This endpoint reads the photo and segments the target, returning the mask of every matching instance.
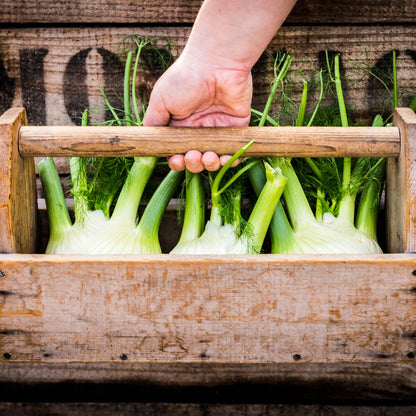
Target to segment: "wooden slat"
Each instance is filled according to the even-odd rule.
[[[400,150],[400,138],[398,128],[374,127],[222,127],[215,128],[145,127],[116,127],[94,126],[83,127],[57,126],[29,126],[20,128],[19,143],[19,151],[22,156],[112,156],[116,155],[131,156],[165,156],[184,153],[189,150],[196,149],[203,152],[210,150],[220,154],[232,154],[254,139],[254,144],[246,151],[245,156],[262,157],[266,156],[329,157],[362,157],[381,156],[394,157],[398,155]]]
[[[285,386],[298,396],[289,396],[298,399],[310,399],[317,396],[329,398],[330,393],[333,400],[358,399],[389,400],[395,398],[408,399],[413,398],[416,391],[416,363],[358,363],[314,364],[297,362],[283,364],[275,362],[250,364],[242,363],[220,363],[216,364],[208,363],[200,364],[192,363],[132,363],[127,360],[117,363],[19,363],[3,360],[0,364],[0,383],[15,383],[24,386],[36,386],[43,381],[54,385],[77,382],[84,386],[88,383],[96,383],[101,386],[110,385],[134,385],[168,387],[204,386],[208,387],[229,386],[233,383],[242,386],[248,384],[254,385],[273,386],[273,393],[276,399],[282,398],[275,386],[280,386],[285,393],[289,393]],[[316,385],[315,395],[304,387]],[[326,386],[331,386],[331,391],[318,390]],[[7,396],[1,398],[7,401]]]
[[[386,401],[391,405],[393,400],[413,403],[416,392],[416,363],[399,364],[383,363],[361,364],[344,363],[332,364],[311,364],[303,363],[281,364],[277,363],[261,364],[228,364],[224,363],[216,364],[205,363],[201,364],[168,363],[134,364],[127,361],[117,363],[24,363],[0,362],[0,382],[2,386],[0,397],[4,400],[17,400],[34,401],[47,400],[52,392],[54,401],[103,401],[109,398],[127,401],[164,401],[177,402],[181,400],[193,403],[219,401],[223,403],[306,403],[362,403],[366,401],[374,404],[375,400]]]
[[[400,109],[395,112],[394,120],[394,124],[400,128],[402,140],[401,152],[398,158],[388,159],[386,189],[386,217],[387,219],[386,228],[388,247],[388,252],[416,252],[416,159],[416,114],[410,109]]]
[[[416,412],[416,406],[386,405],[365,405],[357,406],[353,405],[319,404],[238,404],[186,403],[90,403],[79,402],[75,403],[9,403],[0,403],[0,413],[5,415],[22,416],[48,416],[52,415],[57,416],[71,415],[106,416],[120,415],[125,416],[135,415],[148,416],[158,415],[171,416],[185,415],[192,416],[233,416],[238,415],[263,416],[296,416],[301,415],[318,416],[324,414],[329,414],[333,416],[347,416],[364,414],[368,416],[392,415],[413,416]]]
[[[170,255],[89,257],[85,256],[7,255],[0,256],[0,268],[3,276],[0,280],[0,341],[1,361],[8,362],[68,363],[73,362],[106,363],[226,363],[263,364],[282,363],[414,363],[416,347],[414,317],[416,277],[416,255],[386,255],[368,256],[295,256],[264,255],[258,256],[176,256]]]
[[[13,108],[4,113],[0,118],[0,231],[0,253],[33,253],[36,249],[36,202],[37,198],[36,191],[34,159],[20,157],[18,149],[18,133],[21,126],[27,123],[26,113],[23,108]]]
[[[370,3],[365,1],[357,0],[348,0],[340,2],[329,0],[298,0],[298,1],[287,20],[287,24],[296,23],[302,23],[307,25],[311,23],[330,24],[352,24],[356,23],[367,24],[386,22],[395,23],[401,23],[405,22],[414,23],[416,11],[413,0],[377,0]]]
[[[93,122],[103,121],[103,100],[99,87],[103,86],[111,102],[118,108],[122,102],[116,97],[122,95],[123,70],[121,64],[117,64],[113,54],[118,53],[120,41],[129,33],[152,38],[160,36],[168,38],[181,51],[189,33],[189,28],[179,27],[88,27],[66,28],[50,27],[45,28],[6,28],[0,32],[0,58],[3,62],[5,71],[0,92],[0,113],[10,107],[23,105],[27,109],[29,124],[46,125],[69,125],[79,123],[81,112],[88,106],[93,109],[90,116]],[[377,65],[394,50],[398,50],[397,68],[400,90],[404,96],[403,105],[407,105],[416,90],[416,64],[412,54],[415,49],[415,32],[412,26],[320,26],[282,28],[267,49],[269,53],[281,48],[290,51],[294,56],[291,90],[286,92],[299,102],[302,80],[315,75],[324,50],[339,51],[342,55],[343,81],[346,103],[355,110],[352,122],[359,121],[368,124],[376,113],[382,110],[385,105],[385,89],[380,83],[372,82],[365,72]],[[271,61],[263,57],[253,69],[254,83],[253,107],[262,110],[266,102],[272,75]],[[145,102],[155,80],[161,72],[147,70],[140,73],[138,88]],[[273,116],[278,108],[279,98],[277,96],[271,112]],[[317,100],[311,91],[310,98],[311,107]],[[357,65],[365,66],[365,70],[358,70]]]
[[[120,0],[102,0],[86,3],[79,0],[69,2],[45,0],[14,1],[10,0],[4,0],[0,12],[0,23],[27,23],[89,23],[124,24],[129,23],[136,24],[192,24],[202,3],[201,0],[176,1],[170,0],[165,1],[157,0],[143,2],[128,2]],[[336,2],[329,0],[299,0],[286,23],[301,23],[305,24],[316,23],[326,24],[337,23],[344,23],[348,24],[359,23],[363,24],[386,22],[392,23],[399,22],[405,22],[414,23],[416,16],[413,0],[375,0],[370,4],[363,0],[348,0],[341,2]]]

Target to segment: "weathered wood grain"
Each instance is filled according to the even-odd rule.
[[[167,156],[175,154],[185,154],[188,150],[213,151],[219,154],[233,154],[251,141],[255,143],[245,152],[245,156],[258,157],[276,156],[309,157],[377,157],[381,156],[392,157],[398,156],[400,151],[400,135],[397,127],[231,127],[186,127],[126,126],[122,127],[94,126],[83,127],[57,126],[28,126],[20,128],[19,139],[19,151],[22,156]]]
[[[0,362],[0,380],[2,387],[0,394],[3,400],[47,401],[52,391],[54,400],[67,401],[103,401],[109,398],[128,401],[178,401],[210,403],[214,402],[230,403],[234,396],[237,403],[354,403],[363,404],[363,402],[386,401],[391,405],[393,401],[413,403],[416,391],[416,367],[415,363],[399,364],[374,363],[370,364],[339,363],[335,364],[312,364],[302,363],[282,364],[276,363],[266,364],[226,363],[214,364],[206,363],[202,364],[166,363],[135,364],[124,361],[119,363],[69,363],[61,364]]]
[[[134,27],[5,28],[0,33],[0,58],[5,71],[0,92],[0,112],[10,107],[22,105],[27,109],[29,124],[46,125],[64,125],[79,124],[81,112],[87,107],[93,108],[90,120],[98,122],[104,118],[103,101],[99,87],[103,86],[114,106],[120,107],[121,103],[117,98],[122,92],[122,66],[116,55],[121,41],[127,34],[137,34],[148,37],[166,37],[177,47],[178,53],[182,50],[190,29],[185,27]],[[313,78],[322,61],[322,51],[327,49],[341,53],[346,103],[355,110],[351,122],[358,121],[368,123],[377,112],[390,113],[391,108],[386,108],[386,89],[368,75],[368,70],[389,70],[392,50],[398,50],[397,67],[402,106],[407,106],[416,89],[415,60],[416,50],[415,31],[413,26],[298,26],[282,28],[266,50],[272,52],[278,49],[285,49],[295,56],[287,92],[297,103],[303,79]],[[261,58],[254,68],[254,90],[253,107],[261,110],[266,102],[272,74],[272,60],[265,57]],[[145,102],[154,82],[161,71],[145,69],[141,72],[138,89]],[[272,111],[273,116],[279,108],[280,99],[276,98]],[[311,90],[310,103],[314,104],[314,94]],[[389,86],[388,76],[382,76]],[[359,71],[358,66],[366,67]]]
[[[298,1],[288,18],[286,23],[301,23],[306,24],[311,23],[332,24],[352,24],[356,23],[367,24],[386,22],[395,23],[403,23],[405,22],[414,23],[415,19],[415,5],[413,0],[377,0],[370,3],[365,1],[358,0],[347,0],[342,2],[327,0],[298,0]]]
[[[294,389],[296,394],[301,394],[304,387],[311,383],[333,387],[331,399],[341,400],[352,396],[357,399],[391,399],[396,395],[405,398],[413,398],[416,390],[416,363],[339,363],[335,364],[285,363],[257,363],[253,364],[241,363],[206,363],[202,365],[198,363],[132,363],[127,360],[119,363],[36,363],[18,363],[2,360],[0,364],[0,381],[3,385],[6,382],[30,385],[38,385],[44,381],[52,384],[78,382],[84,385],[89,382],[101,385],[116,384],[146,385],[158,387],[197,386],[203,385],[207,387],[254,384],[266,386],[286,385],[289,389]],[[306,388],[300,398],[308,399],[313,398]],[[276,398],[282,397],[275,390]],[[322,395],[328,395],[327,391],[321,391]]]
[[[125,361],[132,363],[242,363],[246,364],[299,363],[414,363],[416,344],[414,319],[416,276],[416,255],[347,256],[281,256],[277,255],[247,256],[180,256],[166,255],[144,256],[102,256],[95,258],[84,256],[6,255],[0,256],[0,268],[3,276],[0,280],[0,361],[12,363],[36,362],[47,363],[114,363]]]
[[[171,416],[185,415],[190,416],[233,416],[238,415],[261,416],[296,416],[300,415],[319,416],[326,414],[333,416],[378,416],[386,414],[393,416],[413,416],[416,412],[416,406],[397,406],[377,405],[373,406],[367,405],[356,406],[352,405],[316,404],[248,404],[176,403],[85,403],[81,402],[75,403],[13,403],[0,403],[0,413],[16,416],[30,416],[34,414],[38,416],[56,416],[80,414],[91,416],[97,415],[102,416],[133,416],[137,415],[146,416],[162,415]]]
[[[103,0],[86,3],[79,0],[69,2],[44,0],[15,1],[4,0],[0,12],[0,23],[26,24],[31,23],[94,23],[117,24],[192,24],[202,3],[202,0],[175,1],[171,0],[165,1],[159,0],[136,2],[128,2],[120,0]],[[363,0],[348,0],[341,2],[336,2],[329,0],[299,0],[288,18],[286,23],[319,23],[323,24],[334,23],[344,23],[348,24],[361,23],[367,24],[385,22],[393,23],[414,22],[416,17],[416,13],[413,0],[377,0],[370,3]]]
[[[27,123],[26,114],[23,108],[13,108],[4,113],[0,118],[0,236],[0,253],[33,253],[36,249],[36,203],[37,197],[36,190],[34,158],[21,158],[18,149],[18,133],[21,126]]]
[[[386,213],[387,219],[386,228],[388,248],[389,252],[416,252],[416,195],[415,191],[416,169],[416,114],[410,109],[401,109],[395,112],[394,120],[394,124],[400,128],[402,142],[400,154],[398,158],[389,158],[387,168],[386,195]]]

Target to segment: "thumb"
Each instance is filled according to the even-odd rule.
[[[143,126],[159,126],[168,125],[170,121],[170,114],[164,105],[161,99],[151,95],[148,107],[147,107],[145,115],[143,121]]]

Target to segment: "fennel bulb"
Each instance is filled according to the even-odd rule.
[[[158,237],[158,232],[163,213],[168,203],[182,180],[182,173],[170,171],[157,188],[150,200],[140,220],[137,219],[137,213],[142,194],[156,164],[156,158],[136,158],[130,170],[124,183],[112,214],[108,216],[101,210],[90,210],[87,199],[87,192],[83,193],[78,189],[75,193],[74,202],[75,221],[72,223],[65,203],[65,199],[56,168],[52,158],[45,158],[39,163],[38,168],[45,194],[50,222],[50,236],[46,252],[50,254],[131,254],[160,253],[161,249]],[[73,182],[78,186],[87,184],[83,170],[72,171],[75,176]]]
[[[45,196],[50,224],[50,234],[46,250],[46,254],[81,254],[85,252],[85,248],[98,230],[100,230],[108,221],[108,219],[101,210],[85,210],[81,216],[76,214],[76,219],[73,225],[68,211],[59,176],[53,158],[47,157],[40,161],[38,165],[38,170]]]
[[[283,195],[282,202],[278,203],[270,225],[270,232],[272,243],[271,253],[346,254],[371,253],[380,253],[381,249],[376,239],[376,225],[380,194],[385,169],[384,160],[357,159],[345,158],[338,160],[333,158],[303,159],[294,159],[297,163],[295,171],[290,158],[271,158],[270,162],[274,168],[279,167],[287,180]],[[343,127],[348,125],[347,114],[342,93],[339,69],[339,56],[335,60],[335,78],[330,77],[336,87],[339,114]],[[250,179],[257,196],[265,183],[264,175],[257,165],[249,170]],[[279,124],[268,116],[271,102],[276,92],[275,86],[273,86],[264,110],[260,118],[259,125],[264,125],[267,119],[273,125]],[[307,85],[305,81],[296,125],[303,126],[307,96]],[[284,66],[275,64],[275,83],[282,82],[287,70]],[[322,98],[323,90],[322,74],[320,71],[321,93],[314,111],[307,125],[312,125]],[[355,214],[356,196],[361,192],[357,216]],[[314,214],[310,203],[314,198],[316,207]],[[301,185],[298,175],[303,179]],[[305,194],[306,188],[309,198]]]
[[[232,157],[217,174],[211,185],[211,196],[212,206],[210,219],[206,224],[202,234],[200,225],[204,214],[194,205],[200,204],[200,199],[194,197],[201,191],[196,188],[201,185],[191,181],[187,182],[185,217],[188,209],[191,212],[200,212],[193,223],[184,223],[181,237],[178,243],[170,253],[175,254],[242,254],[259,253],[260,251],[276,205],[280,198],[287,180],[281,173],[279,169],[275,169],[265,162],[266,184],[259,196],[246,224],[242,227],[240,208],[240,192],[238,188],[231,198],[231,207],[229,215],[224,215],[224,208],[226,204],[224,193],[243,173],[251,168],[257,161],[250,163],[241,169],[220,189],[220,183],[231,164],[244,153],[254,142],[250,142]],[[194,183],[198,185],[194,188],[190,188]],[[193,174],[195,179],[197,174]]]
[[[158,234],[162,217],[168,203],[179,186],[182,179],[183,173],[171,170],[165,177],[153,194],[146,207],[140,220],[137,219],[137,212],[140,199],[136,198],[131,198],[131,194],[135,195],[130,188],[126,193],[128,200],[121,199],[124,188],[118,200],[112,216],[102,228],[96,232],[95,236],[88,249],[88,254],[157,254],[162,252],[159,241]],[[137,182],[133,180],[130,184],[131,185]]]
[[[201,255],[208,254],[247,254],[248,250],[246,238],[238,236],[234,227],[230,224],[218,225],[220,224],[208,220],[206,224],[205,229],[201,236],[192,240],[185,241],[175,246],[170,253],[177,254],[197,254]]]

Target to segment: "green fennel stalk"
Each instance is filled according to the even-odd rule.
[[[179,240],[177,243],[178,246],[198,238],[202,234],[205,223],[205,207],[204,188],[201,173],[193,173],[187,170],[186,171],[185,195],[186,199],[182,230]]]

